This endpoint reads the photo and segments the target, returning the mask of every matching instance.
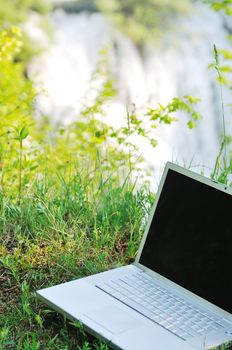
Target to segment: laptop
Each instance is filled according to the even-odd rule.
[[[39,298],[69,319],[81,322],[87,331],[105,340],[111,349],[138,350],[146,349],[165,350],[174,350],[209,349],[232,340],[232,232],[232,189],[171,163],[167,162],[135,262],[133,264],[37,291]]]

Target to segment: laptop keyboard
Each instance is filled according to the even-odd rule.
[[[220,319],[209,313],[196,307],[163,287],[155,283],[154,279],[144,273],[138,273],[132,274],[115,279],[110,280],[104,283],[97,284],[96,287],[117,299],[166,329],[172,333],[185,340],[202,335],[219,328],[223,327]]]

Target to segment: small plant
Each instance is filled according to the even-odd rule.
[[[33,311],[30,306],[30,293],[29,286],[26,281],[24,281],[21,286],[21,293],[22,291],[21,299],[23,315],[26,317],[28,317],[32,316],[33,312]]]
[[[0,348],[3,349],[4,349],[5,346],[7,342],[9,334],[9,327],[5,326],[0,330]]]
[[[38,350],[40,349],[40,345],[39,343],[37,334],[34,332],[31,332],[27,333],[23,342],[21,343],[23,344],[18,344],[17,349],[18,350]]]
[[[227,165],[227,139],[226,135],[225,116],[225,112],[223,94],[222,87],[223,81],[221,73],[218,50],[217,49],[215,44],[214,47],[214,56],[215,62],[210,66],[214,67],[217,73],[220,89],[221,106],[222,114],[222,119],[223,133],[222,140],[219,152],[216,158],[216,159],[213,171],[211,175],[212,178],[217,180],[222,183],[227,184],[228,182],[228,176],[231,171],[231,165]]]
[[[14,132],[15,130],[15,134],[14,139],[18,141],[19,143],[19,188],[18,192],[19,202],[20,204],[22,197],[22,177],[23,167],[22,163],[23,151],[23,140],[25,140],[29,134],[29,131],[27,127],[25,126],[24,126],[20,128],[19,127],[15,127]]]

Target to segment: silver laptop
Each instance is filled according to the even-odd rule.
[[[232,340],[232,232],[232,189],[171,163],[167,163],[143,238],[136,259],[133,264],[37,291],[38,297],[53,308],[70,319],[80,321],[89,332],[102,338],[108,342],[110,348],[129,350],[153,349],[158,350],[174,350],[207,349]]]

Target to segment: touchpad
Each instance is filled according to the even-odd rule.
[[[107,330],[114,334],[121,333],[132,328],[138,327],[143,325],[143,323],[139,320],[129,314],[118,307],[114,305],[107,305],[107,306],[97,309],[96,309],[85,314],[85,316],[103,327]]]

